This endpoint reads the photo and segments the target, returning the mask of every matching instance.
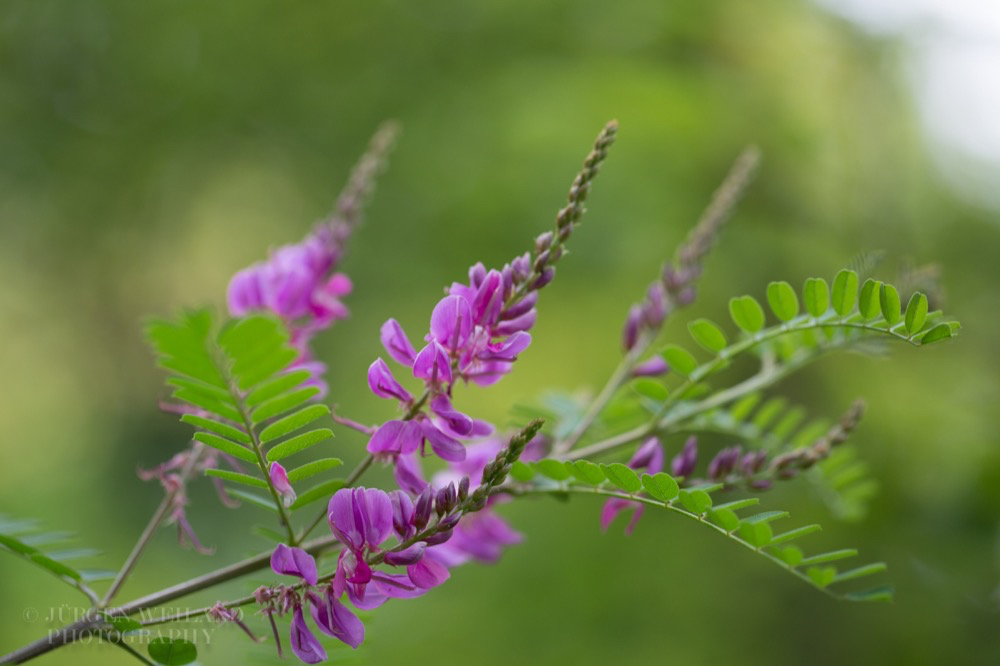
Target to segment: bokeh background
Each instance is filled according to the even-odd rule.
[[[817,519],[827,525],[814,547],[857,545],[867,558],[888,560],[898,597],[893,605],[839,605],[708,531],[666,515],[648,514],[633,537],[598,531],[598,502],[523,502],[505,511],[527,538],[495,567],[467,566],[423,600],[386,605],[369,624],[364,656],[372,662],[780,664],[998,664],[1000,456],[997,445],[1000,218],[988,199],[958,188],[916,104],[908,42],[889,32],[872,32],[805,0],[683,2],[567,0],[214,2],[4,0],[0,13],[0,512],[80,533],[80,542],[106,551],[90,564],[112,569],[122,560],[161,495],[158,486],[137,480],[134,470],[161,462],[185,445],[186,429],[156,408],[163,386],[141,337],[141,318],[201,303],[221,305],[228,276],[281,243],[297,240],[328,208],[371,132],[384,117],[400,119],[405,130],[344,266],[355,282],[351,317],[320,339],[318,352],[329,364],[333,399],[344,413],[369,423],[389,417],[388,406],[367,392],[364,369],[380,353],[378,326],[393,315],[413,332],[423,329],[442,288],[478,259],[495,266],[527,248],[531,238],[549,225],[590,142],[606,119],[619,118],[622,130],[555,284],[544,292],[534,344],[511,376],[494,389],[465,391],[459,404],[503,424],[513,404],[537,398],[547,387],[585,391],[600,385],[617,360],[622,316],[678,244],[741,146],[754,141],[766,156],[758,179],[709,262],[693,315],[725,319],[726,299],[741,292],[761,295],[768,280],[832,275],[865,249],[887,252],[878,274],[888,278],[910,263],[939,265],[950,311],[966,326],[957,342],[922,350],[897,348],[891,360],[835,356],[780,386],[817,414],[836,416],[857,396],[867,397],[871,411],[855,437],[882,488],[865,523],[837,523],[805,487],[784,488],[775,499],[800,524]],[[130,598],[268,547],[246,530],[257,509],[225,510],[205,481],[193,491],[192,520],[202,540],[218,549],[213,559],[177,548],[173,529],[163,529],[122,596]],[[76,600],[70,590],[11,556],[0,556],[0,653],[45,633],[47,608]],[[216,631],[200,657],[203,664],[271,663],[271,647],[254,648],[233,628]],[[47,664],[125,664],[129,656],[110,649],[76,647],[38,660]],[[333,445],[345,459],[358,460],[364,441],[344,430]],[[243,593],[259,578],[190,599],[192,606]],[[988,160],[975,168],[977,183],[998,182]],[[682,317],[667,335],[684,336]]]

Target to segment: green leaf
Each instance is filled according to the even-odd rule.
[[[858,567],[844,572],[838,573],[832,582],[839,583],[882,572],[887,571],[887,565],[883,562],[878,562]]]
[[[807,566],[825,563],[852,557],[857,556],[858,552],[856,549],[842,549],[840,550],[832,551],[808,557],[802,561],[802,565]]]
[[[661,472],[653,475],[643,474],[641,480],[642,486],[649,495],[664,502],[669,502],[678,496],[679,490],[679,486],[676,480],[668,474]]]
[[[338,490],[346,485],[344,479],[333,479],[321,483],[300,494],[290,508],[294,511],[313,503],[319,500],[328,499]]]
[[[689,332],[696,343],[708,351],[717,354],[727,347],[727,341],[725,335],[719,326],[707,319],[697,319],[688,324]]]
[[[919,339],[921,345],[926,345],[952,337],[952,327],[946,323],[942,323],[933,327],[926,333],[922,335]]]
[[[780,547],[774,547],[771,549],[773,554],[783,561],[790,567],[798,567],[802,561],[803,557],[802,550],[793,545],[782,548]]]
[[[575,478],[584,483],[593,486],[598,486],[606,480],[606,476],[600,466],[590,461],[584,460],[580,460],[573,463],[571,472]]]
[[[565,481],[572,475],[563,462],[552,459],[546,459],[533,463],[533,466],[543,475],[555,481]]]
[[[276,513],[280,512],[278,508],[271,497],[266,497],[237,488],[227,488],[227,493],[232,496],[258,507]]]
[[[895,287],[890,284],[882,284],[880,290],[879,302],[881,311],[884,317],[890,326],[894,326],[902,320],[900,297]]]
[[[280,374],[267,381],[260,384],[246,397],[245,404],[249,407],[253,407],[297,387],[312,376],[310,371],[303,369]]]
[[[683,348],[677,345],[667,345],[660,353],[673,371],[683,376],[687,376],[697,368],[699,364],[693,355]]]
[[[806,573],[812,582],[819,588],[825,588],[831,584],[836,576],[837,572],[836,568],[832,567],[813,567],[808,569]]]
[[[639,478],[633,470],[626,465],[619,463],[613,463],[609,465],[601,465],[600,467],[609,481],[614,485],[628,493],[632,494],[637,492],[642,488],[642,484]]]
[[[663,402],[668,396],[668,390],[664,384],[649,377],[641,377],[634,380],[630,383],[630,387],[638,393],[657,402]]]
[[[773,543],[773,534],[770,525],[766,522],[752,522],[742,521],[739,528],[739,536],[754,547],[760,549]]]
[[[242,415],[236,408],[225,402],[205,393],[196,390],[192,388],[180,388],[173,392],[172,397],[183,401],[200,408],[210,413],[234,422],[242,422]]]
[[[819,317],[825,313],[829,307],[830,298],[828,284],[821,278],[809,278],[804,282],[803,293],[803,301],[806,311],[814,317]]]
[[[893,589],[887,585],[858,592],[850,592],[845,595],[845,598],[852,601],[869,602],[891,602],[893,598]]]
[[[260,443],[265,444],[290,433],[328,414],[330,409],[324,404],[312,404],[276,421],[265,428],[260,434]]]
[[[729,306],[731,318],[740,329],[748,333],[755,333],[759,331],[763,328],[765,321],[765,316],[761,305],[752,296],[747,295],[739,297],[735,297],[730,300]]]
[[[206,476],[219,478],[225,480],[249,486],[266,489],[268,488],[268,484],[261,479],[249,475],[213,468],[205,470]]]
[[[689,511],[697,515],[702,515],[712,508],[712,500],[710,495],[703,490],[681,490],[679,496],[681,504]]]
[[[125,634],[129,632],[143,629],[143,625],[137,621],[125,616],[110,616],[111,615],[103,614],[106,621],[120,634]]]
[[[799,305],[798,298],[795,291],[789,283],[782,281],[768,283],[767,292],[767,297],[768,303],[772,311],[779,320],[787,322],[795,318],[799,311]]]
[[[857,273],[848,269],[844,269],[839,272],[834,280],[832,292],[832,304],[835,311],[842,317],[846,317],[852,311],[857,300],[858,287],[859,281]]]
[[[915,292],[911,297],[908,303],[905,314],[905,327],[907,331],[911,336],[920,331],[926,319],[928,312],[928,301],[927,296],[919,292]]]
[[[865,320],[870,320],[879,316],[881,310],[880,301],[880,289],[881,283],[870,278],[862,285],[858,301],[858,309],[860,313]]]
[[[775,536],[771,540],[772,545],[783,543],[797,539],[807,535],[822,530],[821,526],[817,524],[813,524],[790,530]]]
[[[194,439],[225,453],[232,456],[254,464],[258,464],[258,459],[254,452],[232,441],[208,432],[195,432]]]
[[[11,536],[0,534],[0,544],[12,551],[24,555],[30,555],[39,552],[34,548],[23,543],[19,540]]]
[[[709,514],[709,520],[728,532],[732,532],[736,530],[740,527],[740,519],[733,510],[725,508],[713,508]]]
[[[743,519],[743,523],[749,523],[753,524],[760,523],[767,523],[784,518],[788,517],[789,513],[786,511],[768,511],[756,514]]]
[[[748,394],[735,403],[729,410],[729,414],[734,421],[739,422],[745,420],[759,403],[762,398],[762,394],[754,392]]]
[[[251,440],[247,433],[241,429],[218,421],[193,414],[183,414],[181,421],[239,443],[250,444]]]
[[[732,511],[737,511],[752,506],[758,505],[760,501],[758,497],[749,497],[724,503],[715,507],[717,509],[728,509]]]
[[[527,464],[519,460],[513,463],[511,468],[510,475],[512,477],[516,480],[522,482],[527,482],[534,478],[534,470]]]
[[[320,393],[320,387],[310,386],[278,396],[266,401],[250,414],[251,420],[255,425],[260,423],[297,407],[309,401]]]
[[[341,466],[344,463],[339,458],[323,458],[303,465],[297,468],[288,471],[287,475],[289,482],[294,483],[313,476],[318,473]]]
[[[286,368],[300,355],[299,351],[289,346],[281,346],[262,358],[256,358],[254,364],[241,372],[234,365],[233,372],[237,377],[240,390],[245,391],[270,378]]]
[[[268,451],[266,457],[269,462],[281,460],[292,455],[311,447],[320,442],[324,441],[333,437],[333,432],[327,428],[320,428],[299,434],[276,445]],[[317,406],[326,408],[322,404]]]
[[[81,574],[73,568],[55,560],[40,552],[36,552],[28,556],[31,561],[57,575],[79,581],[81,580]]]
[[[165,666],[181,666],[194,662],[197,658],[197,650],[194,644],[187,640],[162,637],[151,641],[148,646],[149,655],[156,662]]]

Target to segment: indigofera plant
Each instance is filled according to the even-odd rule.
[[[802,544],[820,525],[795,525],[786,510],[764,506],[773,485],[808,478],[837,516],[859,518],[876,485],[847,441],[863,416],[864,404],[857,400],[834,422],[807,419],[806,411],[768,393],[778,381],[829,353],[851,350],[870,353],[895,340],[920,348],[955,336],[960,326],[933,309],[929,297],[845,268],[828,281],[812,276],[798,290],[787,282],[773,282],[754,294],[737,295],[728,302],[728,325],[702,318],[688,322],[689,340],[662,341],[665,321],[694,300],[704,261],[758,167],[759,155],[752,147],[740,155],[693,230],[637,303],[624,313],[622,361],[593,398],[547,393],[535,404],[517,405],[509,432],[455,407],[452,400],[470,383],[486,388],[502,380],[529,350],[543,288],[550,283],[583,216],[591,187],[618,133],[614,121],[601,130],[550,230],[540,233],[529,249],[501,267],[471,266],[465,282],[454,282],[429,314],[427,335],[412,340],[394,318],[388,318],[379,333],[387,358],[374,359],[367,372],[367,390],[391,404],[383,419],[369,426],[330,410],[326,398],[364,387],[364,378],[343,379],[331,386],[310,344],[316,335],[349,315],[344,301],[353,287],[338,266],[397,131],[392,123],[380,128],[330,215],[300,243],[279,247],[267,260],[236,273],[227,289],[228,314],[204,308],[149,322],[145,331],[171,393],[163,408],[193,428],[190,442],[164,464],[140,474],[163,485],[165,497],[118,572],[76,568],[72,563],[97,551],[49,547],[66,536],[40,533],[35,521],[0,520],[0,547],[82,591],[87,604],[79,620],[3,657],[3,663],[20,663],[89,636],[107,641],[143,663],[188,664],[197,658],[196,645],[182,639],[150,636],[150,626],[200,617],[235,625],[255,642],[270,641],[280,655],[286,644],[303,663],[322,663],[336,647],[358,648],[365,642],[364,612],[426,594],[450,580],[452,569],[468,562],[494,562],[522,537],[502,516],[504,503],[542,496],[596,495],[605,499],[599,523],[606,531],[620,514],[630,512],[629,533],[645,511],[660,510],[683,516],[762,557],[805,583],[839,600],[874,601],[891,599],[891,587],[856,583],[886,569],[885,563],[843,564],[859,554],[850,548],[818,553]],[[203,476],[214,482],[225,507],[251,507],[237,514],[254,533],[274,543],[267,551],[126,603],[115,600],[157,529],[175,523],[180,541],[208,554],[189,519],[187,486]],[[204,608],[150,618],[139,613],[270,567],[273,577],[238,599],[219,599]],[[346,474],[334,440],[336,427],[360,431],[368,441],[359,463]],[[371,466],[390,466],[396,487],[384,489],[362,485]],[[703,432],[723,436],[730,444],[711,450],[699,438]],[[251,614],[267,619],[263,636]]]

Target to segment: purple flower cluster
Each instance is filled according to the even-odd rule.
[[[298,577],[306,586],[301,590],[284,586],[258,589],[257,599],[264,613],[273,619],[273,615],[292,613],[291,642],[293,652],[305,663],[317,663],[326,659],[326,652],[307,624],[303,608],[307,608],[318,630],[356,648],[364,641],[364,625],[342,601],[345,594],[354,607],[366,610],[376,608],[391,598],[414,598],[449,579],[449,570],[432,551],[451,539],[459,522],[458,505],[469,495],[468,479],[458,484],[451,483],[436,493],[428,486],[415,502],[401,489],[391,493],[364,487],[340,489],[329,502],[328,519],[332,532],[343,546],[333,578],[320,583],[314,558],[302,549],[279,544],[272,555],[271,566],[276,573]]]
[[[319,225],[299,244],[286,245],[272,252],[267,261],[255,264],[236,273],[228,286],[227,299],[230,312],[234,317],[262,311],[275,313],[289,328],[292,343],[301,354],[293,366],[308,369],[313,373],[312,384],[321,388],[324,395],[327,388],[321,377],[326,367],[313,359],[309,346],[311,339],[315,334],[348,315],[348,310],[340,299],[352,291],[352,283],[346,275],[332,272],[340,258],[341,246],[334,229],[327,225]]]
[[[439,457],[455,464],[466,458],[465,441],[489,436],[494,428],[455,409],[451,402],[452,386],[459,380],[486,386],[496,382],[509,372],[518,355],[530,345],[531,337],[528,331],[536,321],[537,286],[522,293],[518,289],[531,274],[532,266],[530,255],[526,253],[499,270],[488,270],[480,262],[469,270],[469,284],[454,283],[433,310],[423,348],[417,351],[396,319],[389,319],[381,328],[381,340],[389,356],[424,384],[423,394],[417,399],[397,380],[386,362],[380,357],[368,369],[369,388],[376,396],[397,401],[406,416],[384,422],[371,436],[367,450],[378,458],[394,462],[397,484],[412,494],[419,494],[426,485],[415,457],[418,451],[425,456],[427,446]]]

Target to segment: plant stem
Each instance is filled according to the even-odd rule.
[[[177,494],[193,472],[204,450],[204,445],[200,442],[195,442],[191,450],[190,458],[180,472],[180,483],[172,490],[168,491],[138,539],[131,552],[103,597],[94,606],[99,609],[106,608],[122,586],[132,571],[147,545],[159,527],[173,503]]]
[[[566,460],[575,460],[587,458],[605,453],[634,442],[658,432],[663,432],[693,417],[733,401],[749,393],[762,389],[775,383],[803,365],[805,361],[783,365],[774,365],[761,371],[740,383],[717,393],[683,410],[679,408],[661,419],[653,420],[646,424],[562,456]]]
[[[638,359],[644,354],[652,340],[652,336],[644,336],[622,360],[616,368],[599,394],[593,399],[582,417],[570,434],[553,445],[552,450],[554,455],[561,455],[571,450],[590,427],[617,392],[629,379]]]
[[[106,611],[108,616],[130,616],[142,611],[260,570],[270,566],[271,550],[153,593]],[[5,656],[0,660],[0,664],[22,663],[75,641],[97,629],[105,621],[96,609],[92,609],[86,617]],[[316,554],[340,543],[330,534],[303,544],[302,548],[312,554]]]

